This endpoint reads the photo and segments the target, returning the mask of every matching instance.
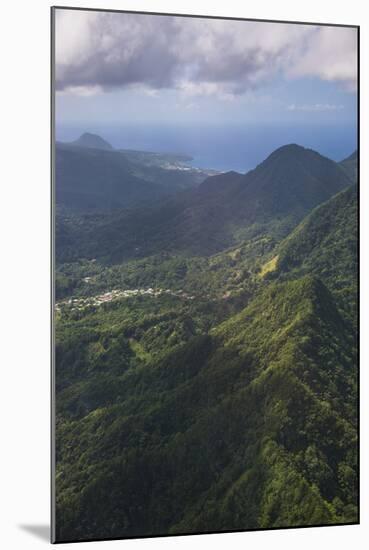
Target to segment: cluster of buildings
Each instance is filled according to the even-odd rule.
[[[191,296],[181,290],[175,291],[168,289],[157,289],[149,288],[147,289],[139,289],[125,290],[115,289],[96,296],[88,297],[72,298],[56,303],[55,307],[56,311],[61,311],[63,307],[67,307],[72,310],[77,309],[81,310],[89,306],[97,306],[120,299],[128,298],[136,296],[142,296],[146,295],[154,297],[167,294],[191,300],[195,297]]]

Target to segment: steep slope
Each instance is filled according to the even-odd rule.
[[[107,263],[117,263],[132,257],[143,257],[161,251],[191,255],[209,255],[261,234],[271,235],[278,240],[286,236],[309,210],[350,184],[349,178],[337,164],[313,151],[294,145],[288,145],[277,150],[254,170],[243,176],[234,172],[209,177],[196,189],[190,190],[154,207],[119,214],[101,226],[94,236],[81,234],[80,241],[76,243],[80,256],[100,258]]]
[[[196,217],[199,224],[210,214],[216,219],[216,224],[234,238],[249,238],[259,232],[272,230],[275,237],[286,235],[296,223],[302,219],[308,211],[350,184],[350,180],[341,172],[337,164],[314,151],[293,144],[284,146],[276,150],[254,170],[241,177],[233,172],[205,180],[196,191],[196,205],[191,204],[191,225]],[[206,227],[201,227],[199,233],[200,239]],[[213,180],[216,185],[212,185]]]
[[[353,152],[350,156],[343,160],[339,163],[340,167],[342,168],[352,181],[352,183],[356,183],[357,181],[358,169],[358,158],[357,151]]]
[[[119,327],[119,306],[83,319],[76,325],[60,325],[58,338],[64,350],[59,363],[57,477],[57,520],[59,540],[190,532],[352,522],[357,520],[356,470],[355,457],[356,434],[355,419],[356,374],[351,335],[327,288],[318,279],[306,277],[301,280],[269,285],[240,313],[206,334],[195,336],[182,345],[162,350],[159,356],[150,354],[145,343],[150,321],[147,317],[135,333],[136,343],[131,346],[132,329]],[[63,364],[76,375],[66,381]],[[115,314],[115,325],[104,317]],[[93,350],[101,355],[95,362]]]
[[[56,144],[55,178],[56,190],[56,204],[76,212],[83,211],[114,210],[132,205],[144,201],[154,201],[166,195],[165,189],[159,185],[152,182],[148,182],[135,176],[133,168],[120,152],[60,144]]]
[[[56,205],[74,213],[109,212],[141,204],[153,204],[158,199],[174,195],[178,191],[196,186],[208,176],[209,171],[188,167],[179,155],[168,155],[133,151],[115,150],[98,136],[83,135],[74,143],[56,143],[56,161],[55,165]]]
[[[318,204],[326,200],[331,196],[349,185],[350,181],[340,171],[336,163],[314,151],[293,144],[284,146],[276,150],[262,163],[256,169],[245,176],[245,184],[239,190],[235,202],[244,201],[247,205],[252,204],[253,216],[258,217],[288,214],[292,213],[296,216],[301,216]]]
[[[320,277],[324,282],[335,294],[340,304],[351,316],[352,320],[356,322],[357,296],[358,244],[358,217],[357,186],[352,186],[338,194],[325,203],[316,208],[281,244],[277,252],[276,273],[289,277],[299,277],[305,274],[314,274]]]

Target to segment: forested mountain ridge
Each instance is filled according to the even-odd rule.
[[[154,201],[174,194],[180,190],[196,186],[204,180],[212,171],[193,168],[186,164],[188,157],[178,155],[122,150],[115,149],[101,137],[93,134],[83,134],[78,140],[69,143],[57,142],[55,164],[56,204],[73,213],[81,213],[102,211],[108,212]]]
[[[276,269],[282,274],[286,274],[290,277],[299,277],[305,274],[314,274],[320,277],[331,290],[335,292],[336,297],[347,311],[351,311],[352,322],[356,323],[357,311],[358,222],[357,185],[352,185],[312,211],[291,234],[280,245],[277,251]]]
[[[140,202],[142,199],[150,201],[165,196],[165,192],[160,186],[143,180],[134,175],[134,171],[127,160],[116,151],[57,144],[56,149],[55,177],[56,187],[56,205],[69,209],[73,212],[80,212],[112,210]]]
[[[246,174],[233,200],[235,205],[240,202],[245,204],[251,216],[251,204],[254,217],[260,217],[266,214],[275,215],[289,213],[305,213],[313,207],[327,199],[350,183],[347,177],[343,177],[338,168],[336,163],[314,151],[295,144],[283,146],[276,150],[254,170]]]
[[[336,163],[312,151],[296,145],[288,145],[277,150],[255,169],[243,176],[234,172],[213,176],[204,181],[197,189],[189,190],[150,208],[127,210],[106,219],[101,217],[97,224],[96,231],[86,223],[79,223],[77,231],[73,233],[73,220],[60,218],[60,233],[71,232],[74,247],[65,248],[62,240],[57,246],[57,257],[63,261],[73,260],[73,251],[80,257],[100,258],[104,263],[118,263],[131,258],[144,257],[161,251],[181,253],[191,256],[213,254],[236,244],[264,233],[279,239],[286,236],[308,211],[339,191],[350,185],[351,180]]]
[[[58,265],[57,285],[64,299],[56,314],[57,468],[56,472],[58,541],[327,524],[354,523],[358,522],[357,467],[357,188],[339,165],[303,148],[289,146],[278,151],[248,175],[225,173],[209,178],[195,190],[189,190],[157,207],[112,215],[64,216],[62,226],[63,245],[76,261]],[[129,295],[104,303],[104,292],[111,289],[132,289]],[[99,305],[84,304],[78,297],[102,295]],[[134,227],[133,254],[125,251]],[[79,232],[87,240],[75,241]],[[272,201],[273,185],[279,190]],[[184,228],[191,228],[184,241]]]
[[[350,337],[328,291],[318,279],[305,278],[298,281],[271,285],[259,294],[244,311],[222,324],[208,335],[193,337],[181,346],[150,360],[150,355],[137,364],[137,357],[124,332],[119,335],[119,353],[106,362],[102,371],[88,350],[102,345],[110,350],[119,333],[104,336],[104,323],[95,325],[95,336],[82,340],[69,368],[85,363],[84,380],[65,388],[59,395],[58,421],[59,497],[57,510],[60,540],[78,539],[81,528],[88,538],[238,529],[355,521],[356,511],[354,450],[356,442],[354,387],[356,382]],[[83,448],[84,460],[76,465]]]
[[[358,168],[358,155],[357,151],[355,151],[348,157],[343,160],[339,163],[341,167],[354,183],[357,182]]]

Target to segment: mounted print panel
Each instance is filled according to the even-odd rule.
[[[64,8],[52,8],[53,184],[53,303],[52,504],[53,542],[81,541],[358,523],[358,27]]]

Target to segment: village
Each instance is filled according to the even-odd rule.
[[[195,297],[190,295],[181,290],[175,291],[168,289],[154,289],[150,287],[146,289],[125,289],[127,290],[115,289],[95,296],[70,298],[56,303],[55,308],[56,312],[61,312],[65,307],[69,310],[82,310],[88,307],[97,307],[103,304],[123,299],[140,296],[146,296],[157,297],[165,294],[175,296],[192,301]]]

